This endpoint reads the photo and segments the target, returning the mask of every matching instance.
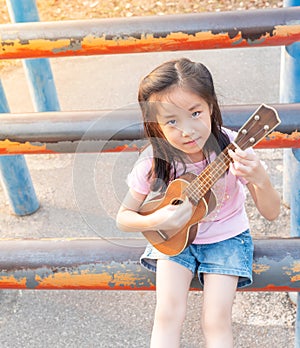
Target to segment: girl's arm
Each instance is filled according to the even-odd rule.
[[[128,232],[139,232],[144,230],[144,228],[151,222],[148,222],[149,217],[138,214],[139,209],[142,204],[146,198],[146,195],[141,194],[136,192],[132,190],[129,190],[118,212],[116,220],[118,228],[123,231]]]
[[[177,231],[189,221],[192,215],[192,204],[186,199],[184,203],[180,205],[168,205],[148,215],[140,215],[138,212],[142,204],[146,198],[146,196],[130,189],[125,198],[120,208],[116,218],[117,226],[120,230],[127,232],[140,232],[158,229],[166,231]]]
[[[234,174],[245,178],[248,182],[247,186],[258,210],[267,220],[273,220],[277,218],[280,212],[280,195],[274,188],[271,183],[269,176],[256,154],[237,149],[233,152],[232,150],[229,154],[233,159],[235,163],[231,165],[231,169]]]
[[[255,203],[257,208],[261,214],[263,216],[267,219],[271,221],[276,219],[280,212],[280,198],[279,193],[275,190],[270,182],[266,182],[263,186],[260,187],[249,183],[247,186]]]

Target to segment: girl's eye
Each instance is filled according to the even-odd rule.
[[[167,125],[175,126],[176,124],[176,120],[169,120],[167,123]]]
[[[200,117],[201,113],[200,111],[196,111],[192,113],[192,118],[196,119]]]

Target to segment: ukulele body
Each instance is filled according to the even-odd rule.
[[[178,255],[180,253],[193,242],[196,237],[198,229],[198,223],[216,207],[216,198],[212,190],[209,190],[205,195],[196,202],[189,197],[189,199],[193,206],[193,213],[191,218],[187,224],[172,236],[168,236],[168,232],[164,231],[151,230],[142,232],[145,238],[159,251],[167,255],[172,256]],[[143,204],[139,212],[142,215],[148,215],[165,206],[171,204],[179,205],[186,199],[187,196],[184,191],[192,180],[194,180],[197,176],[191,173],[187,173],[171,182],[168,187],[165,193],[155,197]]]

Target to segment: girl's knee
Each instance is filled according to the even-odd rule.
[[[202,320],[202,329],[204,333],[204,334],[225,332],[232,329],[231,328],[232,323],[231,316],[231,311],[228,310],[223,308],[220,308],[212,310],[207,310],[203,311]]]
[[[167,301],[167,303],[159,304],[156,305],[155,316],[155,321],[161,325],[182,325],[183,322],[185,318],[186,312],[186,305],[182,303],[174,301]]]

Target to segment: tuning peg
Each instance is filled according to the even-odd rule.
[[[264,125],[264,129],[265,131],[269,131],[270,128],[269,125]]]
[[[256,138],[252,137],[249,139],[250,143],[255,143],[255,139]]]
[[[259,115],[255,115],[254,120],[256,121],[260,120],[260,116]]]

